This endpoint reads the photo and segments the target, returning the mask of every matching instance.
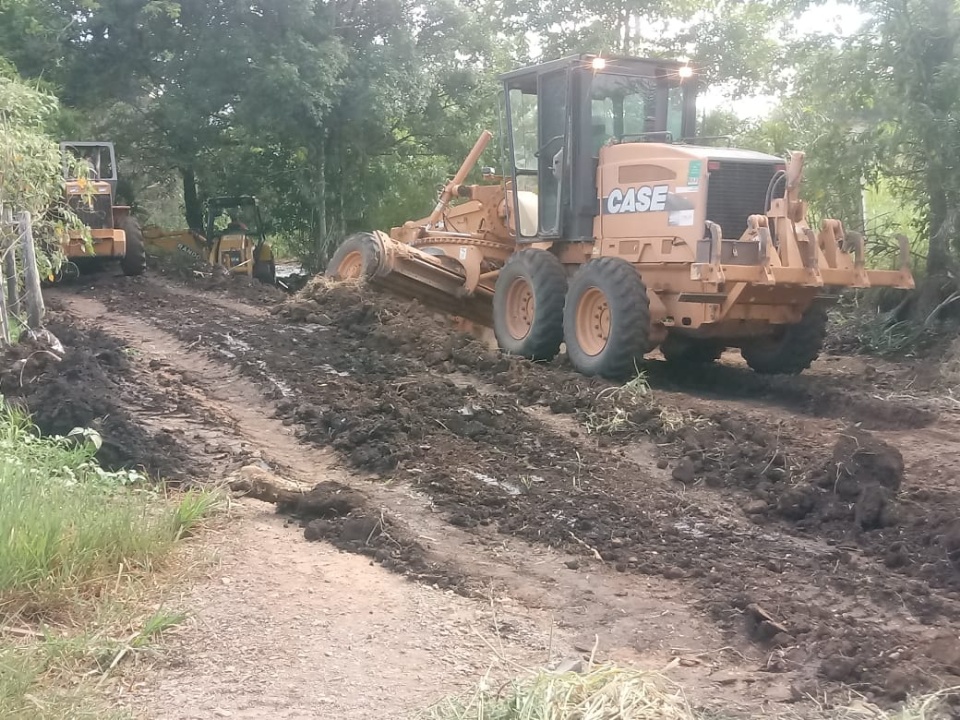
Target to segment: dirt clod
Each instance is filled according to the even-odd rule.
[[[857,663],[857,659],[839,656],[835,656],[824,659],[821,663],[819,670],[819,674],[828,680],[836,682],[848,682],[856,679],[858,674]]]
[[[794,521],[801,520],[812,512],[816,504],[816,489],[810,486],[801,486],[786,491],[780,498],[777,505],[778,512],[784,517]]]
[[[688,457],[683,457],[672,471],[672,475],[673,479],[685,484],[689,484],[695,481],[696,473],[695,462]]]
[[[901,451],[865,432],[857,430],[850,430],[839,438],[834,448],[831,464],[834,471],[833,481],[837,495],[845,500],[855,500],[865,486],[878,485],[894,492],[900,489],[903,479],[904,463]]]

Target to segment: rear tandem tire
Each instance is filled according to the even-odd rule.
[[[146,271],[147,263],[146,249],[141,228],[136,219],[128,215],[119,221],[117,227],[125,232],[126,240],[126,251],[119,263],[125,276],[140,276]]]
[[[819,355],[825,341],[828,318],[826,309],[820,305],[813,305],[804,314],[799,323],[785,327],[777,337],[764,339],[745,345],[741,348],[741,353],[748,366],[759,374],[781,374],[798,375],[808,368]]]
[[[576,369],[584,375],[599,376],[613,380],[623,380],[633,376],[649,347],[650,321],[649,300],[646,287],[635,267],[623,259],[607,257],[591,260],[580,268],[570,283],[564,311],[564,338],[569,358]]]
[[[346,238],[339,246],[328,264],[324,274],[335,280],[347,280],[364,281],[370,279],[379,268],[381,259],[380,242],[371,233],[358,233]]]
[[[706,339],[678,336],[670,334],[660,346],[661,351],[668,363],[678,366],[700,366],[712,363],[719,359],[725,348],[722,342]]]
[[[548,251],[537,249],[524,249],[511,255],[501,270],[496,283],[493,302],[494,331],[500,349],[507,353],[537,361],[550,361],[558,354],[563,338],[563,314],[567,283],[564,267],[557,257]]]

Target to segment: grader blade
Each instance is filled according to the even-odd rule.
[[[369,285],[407,299],[413,299],[438,312],[463,318],[482,325],[490,325],[492,321],[491,308],[492,290],[480,286],[473,294],[468,294],[465,288],[466,273],[461,265],[447,256],[433,255],[397,241],[381,232],[356,234],[346,239],[332,259],[327,274],[335,280],[364,281]]]

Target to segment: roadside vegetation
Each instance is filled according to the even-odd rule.
[[[736,716],[719,714],[714,711],[696,709],[687,701],[681,688],[659,674],[623,668],[609,663],[557,672],[544,670],[531,673],[506,685],[495,686],[483,681],[473,690],[459,697],[444,699],[418,716],[418,720],[723,720]],[[896,711],[885,711],[861,698],[851,697],[849,701],[831,709],[823,707],[818,716],[824,720],[947,720],[955,717],[959,687],[913,698]],[[756,717],[792,720],[801,717],[788,711],[768,711]]]
[[[94,459],[101,439],[95,432],[79,428],[67,437],[41,437],[24,413],[0,402],[0,718],[110,718],[97,703],[95,689],[128,657],[158,640],[162,633],[185,618],[179,610],[149,606],[152,589],[177,568],[177,548],[217,507],[218,495],[193,491],[171,497],[136,471],[107,472]]]

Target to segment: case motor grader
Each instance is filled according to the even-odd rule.
[[[841,289],[880,286],[913,289],[906,237],[900,236],[899,268],[891,271],[866,268],[863,237],[846,231],[839,220],[826,220],[816,232],[806,222],[807,206],[799,195],[805,154],[796,151],[786,158],[722,146],[715,138],[695,138],[697,78],[691,67],[678,62],[579,55],[513,71],[502,76],[506,102],[506,176],[484,170],[485,184],[463,184],[493,135],[484,131],[454,178],[446,184],[431,215],[390,230],[349,236],[335,252],[326,274],[338,279],[360,279],[493,330],[501,350],[538,361],[554,358],[564,343],[569,360],[581,373],[619,379],[632,375],[643,355],[659,347],[668,362],[711,363],[727,348],[739,348],[748,366],[761,373],[800,373],[816,359],[826,335],[826,306]]]

